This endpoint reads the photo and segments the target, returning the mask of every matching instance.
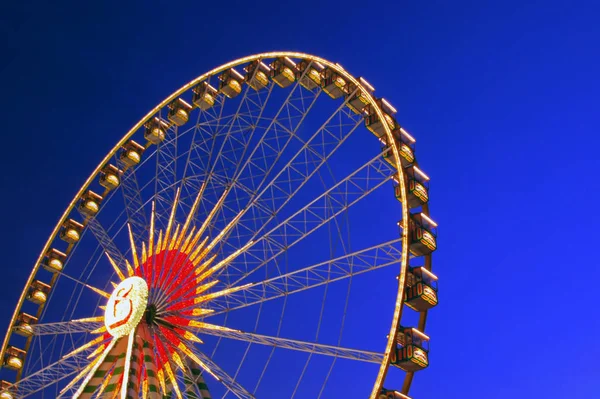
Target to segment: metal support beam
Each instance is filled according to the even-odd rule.
[[[401,239],[399,238],[327,261],[316,264],[305,268],[250,285],[247,288],[210,301],[209,306],[216,311],[205,317],[209,317],[293,294],[389,266],[399,264],[401,257]]]
[[[269,346],[305,352],[315,354],[331,356],[337,358],[343,358],[347,359],[380,364],[383,359],[383,354],[360,350],[339,347],[327,345],[288,339],[226,329],[213,330],[207,329],[199,332],[210,335]]]

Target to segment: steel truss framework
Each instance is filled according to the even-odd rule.
[[[170,227],[169,213],[173,207],[193,216],[195,229],[206,219],[208,236],[215,238],[216,261],[228,263],[213,274],[220,282],[206,293],[215,295],[205,307],[212,313],[199,315],[195,333],[217,337],[218,341],[211,355],[199,345],[189,346],[187,365],[174,374],[169,390],[178,396],[178,383],[189,396],[201,395],[197,376],[210,374],[228,392],[239,398],[253,398],[264,376],[268,360],[254,390],[243,386],[236,380],[251,345],[262,345],[277,349],[304,352],[310,355],[304,366],[305,371],[313,354],[381,365],[369,398],[378,398],[390,365],[390,354],[403,310],[403,293],[408,263],[408,211],[405,173],[384,160],[383,154],[401,164],[396,146],[380,151],[339,175],[333,172],[330,165],[353,134],[364,122],[364,117],[349,110],[347,101],[358,92],[363,93],[379,118],[384,119],[383,111],[365,87],[338,65],[316,57],[297,53],[268,53],[240,59],[201,76],[174,93],[145,116],[113,149],[85,183],[62,217],[44,248],[27,284],[31,284],[66,219],[77,206],[81,194],[93,184],[102,167],[112,159],[123,172],[119,188],[124,204],[121,211],[125,223],[110,227],[100,213],[94,217],[84,215],[84,233],[89,230],[99,250],[113,259],[117,273],[126,273],[132,262],[130,251],[123,251],[123,236],[130,232],[133,243],[139,248],[152,238],[153,231]],[[320,320],[315,342],[237,330],[228,319],[245,308],[261,308],[265,302],[279,299],[285,302],[278,321],[280,330],[288,297],[343,281],[350,282],[356,276],[391,267],[399,267],[397,300],[386,345],[380,353],[318,343]],[[239,98],[232,102],[222,94],[216,95],[213,107],[192,113],[192,126],[180,127],[169,121],[168,107],[175,99],[190,97],[190,91],[203,81],[218,85],[217,75],[231,67],[284,56],[305,60],[309,65],[287,90],[278,107],[273,107],[270,101],[280,89],[271,81],[261,91],[244,84]],[[344,237],[349,212],[382,187],[388,186],[394,177],[400,186],[401,213],[391,221],[401,219],[401,237],[351,251]],[[15,398],[25,398],[54,386],[56,390],[86,366],[91,348],[63,357],[21,377],[12,392]],[[326,96],[320,87],[306,88],[299,83],[318,62],[346,78],[353,88],[319,124],[313,122],[310,135],[302,129],[320,97]],[[53,339],[51,349],[39,349],[38,357],[53,351],[60,337],[65,337],[60,347],[65,348],[103,327],[99,320],[78,321],[69,316],[62,321],[33,323],[26,347],[35,348],[31,343],[48,336]],[[156,146],[147,146],[142,163],[135,168],[126,166],[119,158],[119,150],[133,136],[138,137],[144,126],[153,117],[167,122],[164,140]],[[330,238],[331,253],[328,259],[309,266],[291,265],[287,258],[290,250],[325,230]],[[221,344],[230,340],[248,343],[238,370],[231,375],[216,363],[213,356]],[[64,270],[53,277],[53,285],[64,277],[88,293],[105,291],[70,275],[69,266],[76,247],[70,246]],[[0,354],[4,358],[12,333],[18,331],[16,321],[26,297],[25,291],[20,299]],[[92,276],[95,266],[93,255],[81,271],[81,276]],[[203,327],[203,323],[225,316],[221,328]],[[407,394],[414,375],[407,372],[402,391]],[[418,328],[424,330],[427,312],[421,312]],[[83,392],[75,385],[58,396]],[[394,142],[389,126],[384,124],[386,141]],[[194,357],[203,366],[194,371],[190,362]],[[104,202],[109,203],[114,193],[105,190]],[[155,169],[150,179],[138,170]],[[431,270],[431,256],[425,256],[423,264]],[[166,279],[176,275],[176,270],[164,271]],[[158,295],[158,305],[169,297]],[[69,307],[76,310],[80,296]],[[315,195],[313,190],[320,185],[322,192]],[[294,395],[302,379],[303,371],[294,391]],[[151,206],[153,216],[150,222],[148,213]],[[426,203],[421,210],[429,214]],[[254,79],[256,71],[246,79]]]
[[[128,222],[132,229],[132,232],[137,242],[143,241],[146,237],[146,230],[148,223],[144,210],[138,182],[134,169],[126,166],[122,160],[118,159],[117,164],[120,169],[124,171],[122,178],[121,190],[124,202]],[[98,223],[92,223],[97,226],[94,230],[94,232],[99,231],[101,228]]]

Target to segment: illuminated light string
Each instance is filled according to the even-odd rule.
[[[204,191],[202,186],[183,225],[175,223],[175,215],[179,199],[178,189],[166,229],[155,231],[155,210],[153,202],[148,243],[142,242],[141,248],[136,248],[130,226],[128,226],[132,260],[125,260],[126,274],[115,262],[107,252],[106,256],[118,279],[111,294],[97,289],[92,290],[108,299],[106,305],[99,307],[104,311],[104,315],[73,320],[74,323],[104,323],[91,332],[96,337],[63,357],[68,357],[89,349],[90,362],[62,391],[63,393],[80,383],[74,398],[91,398],[90,392],[127,392],[127,386],[133,386],[145,397],[152,397],[149,392],[157,392],[166,395],[173,393],[180,399],[186,388],[177,382],[176,375],[178,369],[185,373],[188,361],[217,378],[213,371],[192,350],[193,346],[203,341],[192,332],[197,329],[226,330],[230,329],[198,320],[214,311],[206,307],[211,300],[247,288],[250,284],[210,292],[218,283],[216,273],[226,267],[255,242],[251,241],[215,264],[216,255],[211,252],[239,219],[239,214],[211,241],[204,235],[216,211],[217,206],[212,210],[199,228],[191,225]],[[131,364],[130,371],[117,375],[117,371],[122,372],[121,364]],[[217,203],[223,202],[227,194],[226,189]],[[94,374],[100,369],[101,378]]]

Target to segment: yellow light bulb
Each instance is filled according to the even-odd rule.
[[[33,330],[32,326],[26,323],[24,323],[20,325],[19,324],[18,329],[25,333],[29,335],[31,335],[33,334]]]
[[[309,75],[315,82],[320,83],[320,75],[318,71],[314,69],[311,69],[309,73]]]
[[[54,258],[49,261],[49,266],[53,269],[57,270],[58,271],[62,270],[63,265],[61,261],[59,259],[55,258]]]
[[[203,97],[203,100],[207,103],[213,106],[215,101],[214,98],[211,94],[207,93],[205,93]]]
[[[127,152],[127,157],[136,164],[140,162],[140,155],[138,152],[131,150]]]
[[[269,84],[268,83],[268,79],[265,73],[259,70],[255,76],[258,81],[263,85]]]
[[[164,139],[165,134],[163,130],[159,128],[154,128],[152,131],[152,135],[157,138],[161,141]]]
[[[188,114],[186,110],[182,108],[179,108],[177,111],[177,115],[181,118],[185,120],[189,119],[188,118]]]
[[[236,92],[238,93],[241,92],[241,86],[239,82],[237,80],[231,79],[228,84],[230,88],[231,88]]]
[[[289,68],[288,67],[284,67],[282,73],[287,79],[291,81],[294,79],[294,75],[293,71]]]
[[[43,291],[37,290],[33,292],[32,297],[35,300],[40,303],[45,303],[47,299],[47,295]]]
[[[97,213],[99,208],[98,204],[94,201],[93,200],[89,200],[85,202],[85,207],[90,211],[93,213]]]
[[[389,115],[388,114],[384,114],[384,117],[387,123],[391,130],[392,129],[395,127],[395,123],[393,118]]]
[[[80,237],[79,233],[75,230],[71,228],[72,229],[68,229],[66,234],[70,239],[74,241],[78,241],[80,238]]]
[[[110,185],[115,186],[115,187],[119,185],[119,179],[116,175],[112,174],[107,174],[106,176],[106,180]]]
[[[7,362],[10,367],[17,369],[21,369],[23,365],[23,364],[22,360],[16,357],[12,356],[10,357],[9,357]]]
[[[404,144],[403,143],[400,147],[400,152],[405,159],[409,162],[413,162],[414,161],[414,157],[411,148]]]

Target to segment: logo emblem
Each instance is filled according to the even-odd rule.
[[[142,318],[147,307],[148,295],[148,287],[146,281],[139,277],[131,277],[122,281],[115,289],[109,299],[106,307],[104,321],[108,332],[113,336],[118,338],[129,334],[138,324]]]

